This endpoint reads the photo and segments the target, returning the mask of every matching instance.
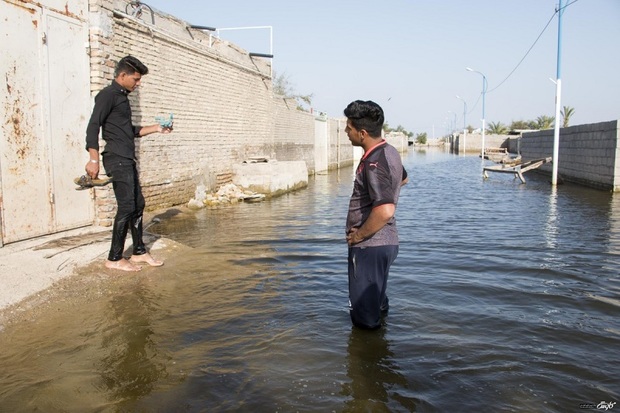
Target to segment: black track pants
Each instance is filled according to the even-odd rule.
[[[387,283],[390,266],[398,255],[398,245],[388,245],[390,246],[366,247],[350,247],[348,255],[348,268],[350,311],[351,319],[354,325],[363,328],[372,329],[380,327],[382,313],[387,313],[389,305],[387,295]]]

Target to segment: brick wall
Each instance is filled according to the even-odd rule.
[[[558,174],[562,179],[601,189],[620,191],[620,137],[618,131],[618,120],[600,123],[574,126],[560,129],[558,162]],[[521,153],[524,160],[528,160],[553,156],[554,129],[523,134],[520,145]],[[541,166],[540,170],[547,173],[552,173],[552,164]]]
[[[274,127],[273,136],[273,152],[271,156],[276,159],[284,161],[305,160],[309,173],[314,173],[315,169],[314,164],[314,115],[309,113],[297,110],[297,105],[295,101],[291,99],[284,99],[276,96],[273,100],[273,123]]]
[[[298,110],[296,102],[273,95],[270,59],[251,58],[246,51],[226,41],[218,39],[203,31],[189,28],[186,22],[166,14],[156,13],[154,26],[147,14],[141,22],[125,15],[126,0],[89,0],[90,14],[91,93],[93,97],[104,87],[111,83],[116,62],[130,53],[149,67],[149,74],[143,78],[140,88],[130,95],[134,124],[146,126],[155,123],[155,117],[174,113],[174,132],[166,135],[154,134],[137,140],[137,159],[148,210],[153,210],[183,204],[193,197],[197,186],[203,184],[209,190],[216,190],[218,186],[232,181],[233,165],[253,156],[266,156],[283,161],[305,160],[309,173],[315,173],[315,115]],[[329,169],[353,163],[353,150],[344,131],[344,120],[327,119]],[[95,190],[98,225],[111,225],[115,212],[115,199],[110,187]]]

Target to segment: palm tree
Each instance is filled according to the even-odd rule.
[[[505,125],[501,122],[490,122],[488,127],[487,130],[490,134],[496,134],[500,135],[508,133],[508,129],[506,125]]]
[[[570,119],[574,113],[574,108],[567,106],[563,106],[561,113],[563,120],[562,128],[563,127],[568,127]]]
[[[510,130],[524,130],[531,129],[529,123],[525,121],[521,120],[517,121],[512,121],[512,122],[509,127]]]
[[[553,126],[555,119],[555,117],[545,116],[547,115],[544,115],[537,117],[536,122],[537,128],[540,130],[545,129],[549,129]]]

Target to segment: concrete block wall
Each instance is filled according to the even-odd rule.
[[[384,134],[384,138],[388,143],[396,148],[399,152],[403,153],[408,151],[408,137],[402,133],[398,132],[391,132],[393,133]]]
[[[600,123],[574,126],[560,129],[558,161],[558,174],[562,179],[605,190],[620,191],[620,136],[618,130],[618,120]],[[528,160],[553,156],[554,129],[523,134],[520,145],[523,159]],[[542,166],[539,170],[548,173],[552,172],[552,164]]]
[[[267,196],[277,196],[287,192],[308,186],[308,173],[305,161],[268,161],[270,162],[246,163],[242,163],[234,165],[233,170],[233,184]]]
[[[273,123],[274,127],[273,138],[273,147],[272,158],[282,161],[305,160],[309,174],[314,174],[314,142],[315,136],[314,127],[314,115],[303,111],[297,110],[297,102],[293,99],[286,99],[276,96],[273,100]]]
[[[329,170],[336,169],[351,165],[353,162],[353,148],[345,132],[346,124],[346,118],[336,119],[331,118],[327,120],[328,135],[329,139],[329,147],[328,168]]]
[[[474,134],[468,133],[466,136],[461,132],[453,139],[450,152],[458,154],[467,153],[476,154],[474,153],[480,154],[482,146],[482,135],[478,133]],[[509,152],[516,153],[510,145],[510,135],[485,134],[485,148],[508,148]]]

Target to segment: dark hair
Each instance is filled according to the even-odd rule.
[[[380,137],[381,135],[384,122],[384,114],[382,109],[379,105],[372,101],[367,101],[357,100],[352,102],[345,108],[344,115],[350,120],[353,127],[358,130],[366,130],[371,137]]]
[[[142,75],[148,74],[148,68],[141,62],[136,58],[130,55],[128,55],[120,60],[117,65],[115,71],[114,76],[116,77],[122,72],[126,73],[130,75],[136,72],[140,73]]]

